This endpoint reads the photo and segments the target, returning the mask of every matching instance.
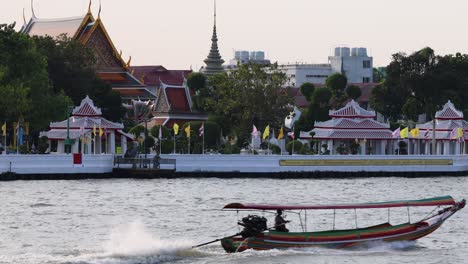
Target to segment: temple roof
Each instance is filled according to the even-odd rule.
[[[184,85],[185,80],[192,71],[193,70],[169,70],[164,67],[160,65],[153,66],[137,66],[131,67],[134,76],[139,80],[146,85],[153,86],[157,86],[157,87],[161,86],[161,82],[170,85],[180,86]]]
[[[463,113],[455,108],[454,104],[449,100],[444,106],[443,109],[437,112],[436,111],[435,118],[437,119],[444,120],[442,119],[449,120],[462,120],[464,117]]]
[[[51,129],[65,129],[69,126],[70,129],[91,129],[94,127],[100,127],[104,129],[122,129],[124,128],[123,124],[113,122],[106,119],[102,117],[102,113],[100,109],[95,106],[93,101],[87,96],[81,102],[80,106],[73,108],[72,115],[69,119],[68,125],[67,120],[56,122],[51,122],[50,125]]]
[[[93,101],[88,97],[90,96],[86,96],[81,102],[80,106],[75,107],[73,110],[72,115],[75,116],[86,116],[90,117],[95,116],[102,116],[102,113],[100,109],[95,106]]]
[[[390,128],[389,124],[381,123],[375,120],[371,119],[359,119],[339,118],[334,118],[324,122],[315,122],[315,128],[323,128],[346,129],[388,129]]]
[[[341,117],[352,118],[372,118],[376,117],[376,115],[375,111],[369,111],[362,108],[358,103],[353,100],[349,101],[344,107],[338,110],[330,110],[330,114],[329,112],[330,117],[335,118]]]
[[[392,133],[389,124],[379,122],[374,119],[376,115],[374,111],[368,111],[360,107],[359,104],[352,100],[345,105],[347,106],[335,111],[330,111],[330,116],[333,119],[323,122],[315,122],[313,132],[315,133],[314,138],[319,139],[392,139]]]
[[[31,36],[44,36],[57,37],[62,34],[66,34],[70,38],[74,38],[76,33],[80,28],[84,19],[85,19],[86,15],[77,17],[54,19],[40,19],[35,17],[31,18],[28,24],[23,27],[22,32]]]

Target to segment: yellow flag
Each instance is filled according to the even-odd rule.
[[[283,128],[282,126],[278,135],[278,138],[277,139],[279,140],[283,138],[284,138],[284,133]]]
[[[186,134],[187,138],[190,138],[190,123],[185,129]]]
[[[93,135],[96,136],[96,126],[94,123],[93,128]]]
[[[104,133],[102,128],[100,126],[99,129],[99,136],[102,137],[103,133]]]
[[[461,128],[457,128],[457,138],[463,138],[464,137],[463,133],[463,129]]]
[[[269,124],[265,129],[263,133],[263,140],[265,140],[269,135]]]
[[[2,126],[1,128],[2,130],[2,136],[6,136],[6,121]]]
[[[176,123],[175,122],[173,126],[174,134],[177,135],[178,135],[179,129],[179,125]]]
[[[415,128],[410,131],[410,132],[412,136],[412,138],[417,138],[419,135],[419,128]]]
[[[408,138],[408,127],[405,128],[400,131],[400,137],[403,138]]]

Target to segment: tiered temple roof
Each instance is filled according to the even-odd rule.
[[[219,51],[217,42],[218,42],[216,27],[216,3],[215,1],[214,14],[214,23],[212,36],[211,41],[212,42],[210,50],[208,57],[204,60],[206,66],[207,67],[203,68],[203,72],[207,75],[211,75],[225,71],[222,65],[224,61],[221,56]]]
[[[123,135],[133,140],[133,136],[130,135],[123,132],[124,125],[120,123],[116,123],[103,118],[101,110],[95,106],[92,100],[87,95],[86,98],[82,100],[81,104],[73,109],[71,117],[67,120],[56,122],[50,122],[50,131],[42,134],[46,136],[50,139],[66,139],[67,122],[69,125],[70,138],[75,139],[80,137],[80,135],[88,134],[93,131],[94,127],[103,129],[106,133],[111,130],[115,130],[119,134]]]
[[[364,109],[356,102],[352,100],[344,107],[335,111],[330,111],[330,116],[333,119],[323,122],[315,122],[315,128],[311,131],[315,133],[313,138],[318,139],[392,139],[392,133],[389,124],[381,123],[375,120],[376,115],[374,111],[369,111]]]
[[[100,78],[111,85],[113,89],[121,93],[123,99],[141,98],[144,99],[155,99],[155,95],[145,88],[143,84],[129,72],[131,58],[126,62],[122,57],[121,52],[117,51],[99,15],[95,20],[90,8],[85,15],[71,18],[47,19],[38,18],[33,14],[32,18],[22,27],[21,32],[33,36],[43,36],[58,37],[63,34],[70,38],[80,41],[84,45],[91,48],[95,52],[97,73]]]
[[[442,110],[438,111],[435,115],[435,138],[439,140],[451,140],[451,133],[454,129],[461,128],[463,129],[464,138],[467,138],[468,122],[464,120],[464,116],[462,112],[456,109],[453,103],[449,100],[444,106]],[[433,135],[433,129],[434,125],[433,120],[424,124],[415,125],[419,130],[419,139],[432,139]]]

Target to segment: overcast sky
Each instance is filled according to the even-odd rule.
[[[229,61],[233,56],[233,50],[264,50],[270,60],[282,63],[292,62],[325,63],[333,48],[338,45],[366,47],[374,58],[374,66],[385,66],[390,62],[392,54],[400,51],[410,53],[426,46],[432,47],[437,54],[468,53],[468,1],[464,0],[307,0],[218,0],[218,21],[217,25],[220,51],[224,60]],[[124,60],[131,54],[133,65],[163,65],[170,69],[199,69],[209,52],[213,20],[213,0],[102,0],[102,19],[117,49],[123,51]],[[40,18],[55,18],[83,15],[87,10],[89,0],[34,0],[35,15]],[[25,7],[26,19],[31,17],[30,0],[0,0],[0,23],[11,23],[16,20],[18,29],[23,23],[22,11]],[[100,1],[94,0],[92,4],[93,13],[97,16]]]

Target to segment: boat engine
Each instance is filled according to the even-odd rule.
[[[243,217],[241,222],[237,223],[245,228],[241,231],[241,236],[244,238],[251,237],[257,235],[266,230],[267,230],[267,219],[264,217],[259,216],[255,215],[248,215],[247,217]]]

